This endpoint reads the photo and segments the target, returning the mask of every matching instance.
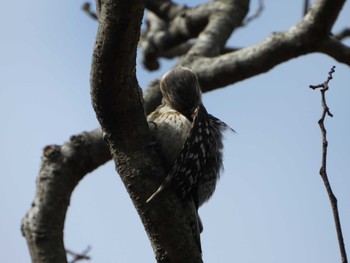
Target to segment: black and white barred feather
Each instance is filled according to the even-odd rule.
[[[148,202],[158,195],[168,184],[172,184],[179,196],[184,199],[191,195],[194,199],[198,207],[208,200],[214,192],[218,178],[219,179],[221,170],[223,166],[222,161],[222,152],[223,148],[222,137],[222,133],[227,129],[232,129],[226,124],[217,118],[207,113],[202,103],[195,110],[192,116],[193,121],[187,138],[171,170],[161,185],[157,190],[147,201]]]
[[[223,122],[212,115],[208,114],[201,100],[201,92],[197,76],[189,68],[179,67],[170,71],[163,76],[160,82],[160,88],[163,97],[161,105],[153,112],[148,117],[148,122],[153,133],[161,156],[165,167],[166,174],[166,178],[160,178],[162,181],[160,187],[150,196],[146,202],[153,200],[166,187],[170,185],[182,200],[185,213],[191,230],[200,250],[201,250],[200,237],[200,233],[203,228],[197,209],[213,195],[223,166],[222,159],[223,144],[222,141],[224,131],[231,128]]]

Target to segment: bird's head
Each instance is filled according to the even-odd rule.
[[[190,119],[193,112],[198,107],[201,102],[201,90],[199,84],[198,79],[195,73],[189,69],[185,67],[176,67],[163,75],[160,82],[160,89],[162,93],[163,97],[163,102],[169,105],[173,108],[181,113]]]

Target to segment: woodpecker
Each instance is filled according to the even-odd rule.
[[[229,126],[217,118],[207,113],[201,99],[201,91],[196,74],[189,69],[184,67],[178,67],[166,73],[161,79],[160,84],[160,89],[163,97],[161,105],[147,117],[155,136],[156,141],[159,146],[168,174],[165,180],[158,189],[147,201],[151,201],[162,189],[170,183],[173,184],[179,196],[183,199],[192,194],[197,203],[198,207],[208,200],[214,192],[216,184],[223,166],[222,160],[223,142],[222,144],[223,132],[228,129],[233,131]]]
[[[177,67],[164,74],[160,81],[160,89],[163,97],[161,105],[147,117],[149,123],[165,165],[166,175],[159,188],[150,196],[146,202],[153,200],[166,186],[171,185],[181,199],[185,202],[189,201],[194,202],[197,219],[190,223],[196,225],[197,229],[192,232],[202,231],[202,227],[200,219],[197,212],[198,208],[210,198],[213,194],[223,166],[222,159],[223,144],[222,141],[224,131],[231,128],[226,124],[217,118],[208,113],[202,102],[202,98],[200,86],[196,74],[188,68],[182,67]]]

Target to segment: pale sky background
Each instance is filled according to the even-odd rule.
[[[313,54],[294,59],[277,67],[269,72],[204,95],[204,102],[209,112],[223,120],[236,130],[238,134],[227,134],[225,142],[225,169],[214,197],[199,210],[204,226],[202,241],[205,262],[280,263],[341,262],[329,200],[318,172],[321,164],[321,136],[317,122],[321,115],[320,93],[307,88],[309,84],[318,84],[324,81],[331,66],[335,65],[336,69],[327,97],[329,107],[335,118],[325,120],[329,139],[328,174],[338,200],[345,242],[350,255],[350,139],[349,135],[350,125],[350,68],[322,54]],[[71,135],[92,130],[98,126],[90,101],[89,76],[92,52],[97,26],[80,8],[84,1],[68,0],[56,1],[35,0],[31,1],[4,1],[0,13],[0,115],[2,126],[0,130],[0,161],[0,262],[30,262],[29,252],[20,231],[21,220],[32,203],[42,150],[48,144],[63,144]],[[109,163],[83,178],[74,192],[66,219],[65,238],[66,247],[80,253],[90,244],[92,262],[155,262],[153,252],[143,227],[118,176],[114,171],[113,163]],[[250,45],[264,40],[273,32],[286,30],[301,18],[303,1],[266,1],[262,16],[235,34],[229,42],[236,46]],[[140,85],[144,88],[149,82],[169,69],[170,63],[162,60],[162,69],[154,74],[143,70],[139,57],[137,71]],[[335,27],[335,32],[350,24],[350,6],[347,2]],[[250,12],[254,12],[258,3],[254,0]]]

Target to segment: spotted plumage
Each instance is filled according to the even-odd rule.
[[[173,188],[184,203],[193,202],[196,210],[213,195],[222,167],[222,152],[223,148],[222,137],[223,130],[230,129],[228,125],[208,113],[202,103],[200,86],[197,77],[192,71],[187,68],[179,67],[170,71],[163,76],[160,83],[160,88],[163,97],[162,104],[152,113],[147,117],[165,165],[167,175],[162,181],[158,189],[150,196],[146,202],[153,200],[163,189],[169,185]],[[189,218],[189,224],[194,227],[193,232],[196,236],[200,248],[199,233],[202,229],[199,217],[197,211],[193,214],[198,218]]]
[[[173,132],[178,131],[178,125],[173,125],[176,123],[165,122],[167,123],[158,122],[157,132],[159,137],[158,140],[163,153],[168,152],[165,156],[172,156],[166,162],[168,166],[172,164],[172,168],[163,182],[157,190],[147,201],[151,200],[158,194],[170,183],[174,186],[179,196],[184,199],[189,195],[193,196],[198,207],[200,206],[211,197],[215,189],[216,183],[219,178],[222,167],[222,151],[223,147],[222,140],[222,132],[226,129],[231,129],[224,123],[207,112],[204,106],[201,103],[196,109],[192,115],[193,121],[189,128],[190,121],[182,119],[185,124],[182,136],[178,135],[176,137],[181,138],[186,137],[184,141],[179,140],[175,147],[169,147],[175,135],[164,134],[162,130],[165,124],[167,126],[176,127]],[[158,117],[157,121],[169,118]],[[177,150],[181,144],[181,151]],[[175,150],[169,152],[169,148]],[[173,158],[176,154],[176,159]]]

